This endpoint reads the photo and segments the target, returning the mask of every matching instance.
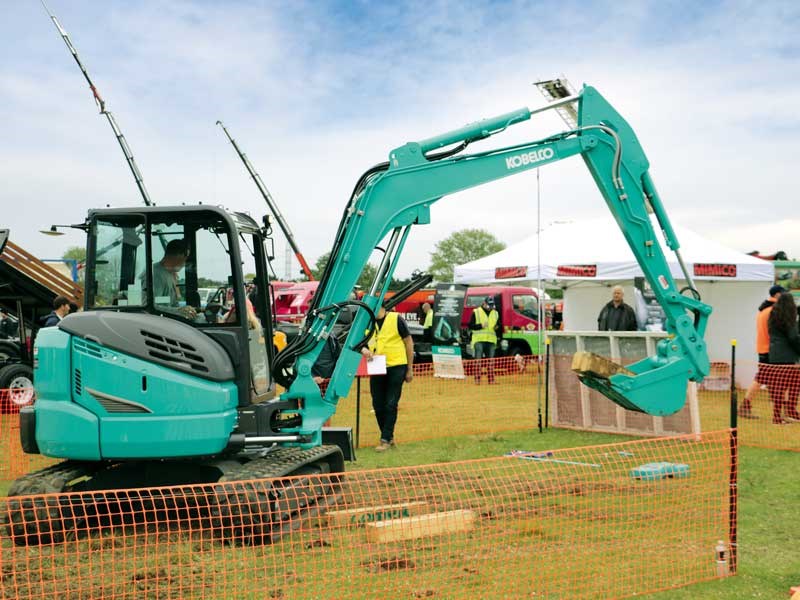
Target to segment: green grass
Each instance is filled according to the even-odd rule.
[[[735,577],[639,597],[661,599],[785,598],[790,586],[800,584],[800,560],[792,545],[800,538],[800,521],[797,517],[797,464],[800,457],[796,453],[746,448],[740,450],[740,473],[739,574]],[[310,582],[316,576],[315,569],[331,559],[331,550],[320,549],[319,564],[309,555],[308,562],[292,566],[289,576],[277,567],[284,563],[278,555],[287,545],[260,548],[207,548],[205,544],[178,538],[169,540],[168,560],[155,554],[141,556],[130,552],[131,537],[110,535],[80,544],[104,557],[95,567],[75,564],[76,554],[63,556],[58,552],[42,552],[55,569],[81,569],[80,584],[94,587],[94,597],[124,592],[132,584],[105,578],[104,570],[114,563],[113,557],[133,559],[137,575],[149,579],[136,583],[147,597],[174,597],[175,589],[163,596],[173,572],[180,576],[187,593],[220,594],[233,588],[255,563],[274,570],[275,591],[287,577]],[[604,434],[550,429],[541,434],[533,430],[433,439],[403,444],[384,454],[367,447],[359,450],[357,462],[347,466],[353,472],[384,468],[452,462],[503,455],[513,449],[538,450],[602,445],[634,438]],[[614,489],[604,489],[597,479],[589,479],[584,492],[576,496],[539,497],[547,520],[533,514],[529,519],[517,518],[506,526],[500,518],[486,526],[506,528],[518,539],[519,560],[528,560],[528,548],[548,544],[556,553],[576,522],[569,512],[593,507],[592,494],[597,494],[597,506],[613,514],[614,504],[603,504],[604,493],[613,503]],[[481,566],[486,557],[464,537],[457,564],[463,556],[475,555],[475,571],[457,572],[432,547],[418,552],[419,567],[430,565],[431,580],[427,584],[417,571],[417,579],[425,589],[443,589],[439,581],[461,586],[475,585],[475,597],[486,593],[486,582],[495,576],[497,589],[502,589],[502,573],[486,573]],[[344,543],[334,544],[333,552],[340,567],[359,574],[352,581],[360,587],[373,581],[397,587],[399,597],[413,597],[403,586],[407,585],[402,572],[364,574],[364,556]],[[609,543],[602,559],[640,571],[643,559],[620,551],[625,548],[624,532],[614,530],[605,519],[596,523]],[[681,526],[661,521],[652,535],[663,542]],[[58,579],[47,576],[39,590],[54,593],[58,588]],[[580,578],[584,586],[594,578],[600,586],[605,574],[588,571]],[[288,544],[300,548],[316,535],[312,530]],[[469,484],[462,489],[443,492],[457,502],[461,494],[472,494]],[[85,598],[85,588],[60,597]],[[692,548],[699,556],[708,557],[712,548]],[[659,570],[663,572],[663,556],[653,555],[654,565],[661,561]],[[368,554],[369,561],[381,561],[381,556]],[[11,555],[6,554],[3,563],[12,564]],[[284,588],[292,590],[292,581],[285,581]],[[369,592],[362,588],[350,598]],[[247,592],[242,597],[265,597]],[[332,534],[339,537],[346,539],[344,531]],[[662,499],[656,496],[647,501],[656,503]],[[400,557],[405,549],[399,546],[396,551]],[[246,577],[238,583],[248,588]],[[150,587],[154,585],[161,586],[162,593]],[[698,476],[697,484],[708,480]],[[599,568],[600,562],[585,568]],[[535,462],[537,469],[548,467]],[[633,461],[645,460],[638,455]],[[546,479],[549,471],[540,473]]]

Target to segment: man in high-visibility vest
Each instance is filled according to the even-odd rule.
[[[493,362],[499,333],[501,329],[499,314],[495,309],[493,297],[487,296],[479,307],[473,311],[469,327],[472,332],[471,340],[474,350],[474,356],[477,361],[487,357],[487,377],[489,385],[495,383]],[[480,383],[482,370],[482,363],[478,363],[475,379],[476,383]]]
[[[404,319],[395,312],[388,312],[381,306],[376,315],[376,331],[367,346],[361,352],[369,361],[376,355],[384,355],[386,362],[386,374],[370,376],[370,390],[377,423],[381,433],[380,442],[375,451],[382,452],[395,447],[394,432],[403,382],[411,382],[413,378],[413,362],[414,358],[413,341]]]
[[[424,315],[423,324],[423,341],[428,342],[433,342],[433,319],[434,313],[432,308],[428,302],[422,303],[422,311]]]

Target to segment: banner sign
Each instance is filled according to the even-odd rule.
[[[557,268],[557,277],[597,277],[597,265],[559,265]]]
[[[433,310],[434,314],[431,335],[432,342],[439,345],[458,344],[460,340],[461,323],[467,286],[462,284],[437,284]]]
[[[695,276],[735,278],[737,275],[737,264],[705,263],[694,263],[693,270]]]
[[[499,267],[495,268],[495,279],[500,279],[521,278],[527,276],[527,267],[523,266],[518,266],[516,267]]]
[[[461,379],[465,378],[460,348],[457,346],[432,346],[432,356],[434,373],[434,377]]]

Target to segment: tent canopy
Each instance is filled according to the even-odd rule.
[[[455,267],[455,282],[462,283],[514,282],[535,280],[588,281],[630,280],[643,274],[617,224],[610,218],[554,224],[542,229],[540,241],[535,234],[495,254]],[[682,257],[692,277],[697,280],[754,281],[774,281],[774,268],[771,262],[753,257],[704,238],[688,229],[675,225],[674,229],[679,242]],[[666,256],[672,276],[676,280],[685,278],[675,255],[666,245],[659,233],[658,240]],[[537,255],[537,246],[541,247],[541,261]],[[654,229],[660,233],[660,228],[654,222]]]

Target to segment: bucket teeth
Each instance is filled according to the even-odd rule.
[[[633,372],[623,366],[616,363],[609,359],[593,353],[583,351],[574,353],[571,369],[580,376],[591,376],[604,379],[608,379],[614,375],[621,374],[631,376],[635,375]]]

